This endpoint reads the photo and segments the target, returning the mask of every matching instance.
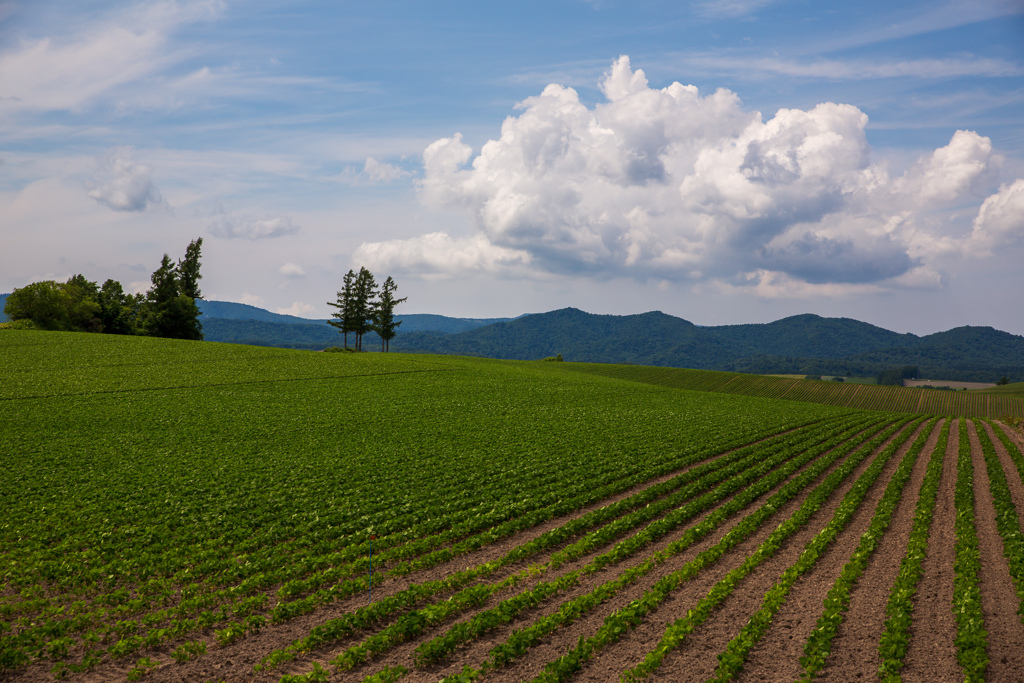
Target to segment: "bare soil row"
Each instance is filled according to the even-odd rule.
[[[169,656],[177,643],[139,653],[128,660],[109,661],[66,680],[92,681],[125,680],[141,656],[159,663],[145,675],[145,681],[276,681],[324,667],[332,680],[359,681],[389,671],[408,670],[398,681],[437,681],[475,669],[479,680],[503,682],[534,680],[552,663],[600,630],[610,616],[644,598],[661,579],[676,572],[722,541],[748,515],[760,509],[767,499],[810,468],[817,459],[810,461],[681,552],[673,555],[564,627],[554,630],[506,667],[478,672],[494,648],[510,637],[669,548],[710,515],[743,493],[731,493],[697,516],[622,561],[580,575],[578,583],[464,644],[442,663],[416,667],[416,648],[508,599],[583,568],[595,557],[640,528],[581,558],[531,576],[444,623],[431,627],[352,670],[340,670],[330,664],[340,653],[398,621],[398,613],[364,631],[301,654],[272,671],[253,671],[265,656],[305,636],[318,625],[361,608],[368,601],[365,593],[321,607],[311,613],[266,628],[221,648],[209,632],[199,636],[207,642],[207,653],[178,664]],[[927,464],[937,444],[941,420],[904,427],[860,462],[803,525],[769,558],[744,577],[710,615],[668,654],[651,680],[704,681],[714,676],[719,655],[761,607],[767,592],[833,518],[842,500],[892,439],[905,439],[875,480],[841,533],[793,585],[764,636],[751,648],[739,679],[746,681],[791,681],[801,678],[805,643],[824,612],[824,600],[867,530],[890,479],[918,436],[925,440],[888,527],[855,585],[821,676],[832,681],[877,679],[879,641],[886,618],[886,603],[904,557]],[[980,546],[982,607],[988,638],[988,681],[1024,681],[1024,625],[1017,611],[1020,604],[995,521],[996,516],[980,438],[989,435],[1005,475],[1020,524],[1024,510],[1024,485],[1013,461],[994,429],[1009,433],[1003,425],[952,421],[921,580],[915,593],[911,643],[902,674],[906,681],[961,680],[964,674],[957,660],[956,625],[953,615],[955,490],[959,441],[969,439],[974,470],[976,529]],[[614,681],[658,646],[667,627],[694,609],[728,573],[741,566],[773,532],[803,504],[808,493],[852,456],[851,444],[867,441],[880,430],[876,427],[851,437],[841,456],[792,499],[779,506],[756,530],[675,590],[634,628],[603,648],[567,680]],[[565,523],[679,474],[674,472],[569,515],[552,520],[436,567],[374,585],[373,600],[491,561]],[[480,583],[496,583],[534,566],[544,566],[565,543],[481,578]],[[47,666],[38,662],[3,679],[17,681],[54,680]],[[437,594],[435,605],[452,596]],[[1010,445],[1021,450],[1019,438]]]

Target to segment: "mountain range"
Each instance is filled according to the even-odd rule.
[[[473,355],[513,359],[536,359],[561,354],[566,361],[624,363],[771,374],[871,376],[889,368],[917,365],[920,376],[948,380],[994,382],[1006,375],[1011,381],[1024,381],[1024,338],[987,327],[962,327],[926,336],[902,334],[848,318],[826,318],[811,314],[797,315],[770,323],[702,327],[658,311],[626,316],[596,315],[569,308],[484,326],[456,335],[425,331],[402,334],[391,343],[394,350]]]
[[[966,326],[924,336],[897,333],[849,318],[827,318],[811,314],[797,315],[769,323],[704,327],[658,311],[622,316],[593,314],[572,308],[511,318],[457,318],[426,314],[396,315],[403,323],[390,346],[393,351],[440,353],[526,360],[560,355],[567,361],[635,364],[733,371],[751,373],[850,376],[872,376],[881,371],[907,365],[917,366],[921,377],[946,380],[994,382],[1005,376],[1011,381],[1024,381],[1024,338],[988,327]],[[343,343],[339,332],[325,321],[279,314],[246,304],[199,300],[204,337],[211,341],[318,350]],[[378,350],[380,338],[370,333],[364,340],[364,350]],[[7,296],[0,294],[0,311]]]

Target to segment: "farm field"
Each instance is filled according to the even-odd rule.
[[[1018,434],[989,418],[883,412],[665,386],[615,368],[399,354],[330,354],[142,338],[15,331],[0,333],[0,501],[0,680],[291,681],[736,680],[865,679],[900,673],[908,680],[1023,680],[1024,626],[1017,612],[1024,594],[1022,443]]]
[[[775,376],[647,366],[588,364],[569,364],[577,371],[674,388],[810,402],[859,409],[962,416],[969,417],[1024,418],[1024,396],[1010,384],[1010,391],[1000,391],[996,388],[967,392],[924,390],[915,387],[883,386],[841,382],[813,381]]]

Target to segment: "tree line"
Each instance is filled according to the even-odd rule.
[[[199,289],[202,237],[188,244],[184,257],[175,262],[165,253],[160,266],[151,276],[151,287],[146,293],[126,294],[120,282],[109,278],[100,286],[77,273],[62,284],[51,280],[36,282],[14,290],[7,299],[3,312],[17,325],[49,330],[96,332],[127,335],[139,335],[196,340],[203,340],[200,312],[194,300],[202,297]]]
[[[381,351],[385,352],[389,350],[389,343],[396,335],[401,322],[394,319],[394,308],[400,303],[406,301],[407,297],[396,299],[394,295],[397,290],[397,286],[392,277],[388,276],[379,290],[373,274],[363,266],[358,273],[351,269],[343,278],[343,288],[337,292],[337,301],[326,303],[337,309],[329,323],[338,329],[344,338],[344,348],[348,349],[348,334],[354,334],[354,349],[361,352],[363,336],[367,332],[375,332],[380,336],[382,344]]]

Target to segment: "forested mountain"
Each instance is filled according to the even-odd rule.
[[[656,311],[628,316],[598,315],[570,308],[512,318],[473,319],[424,314],[396,315],[402,322],[392,350],[481,356],[510,359],[537,359],[561,354],[568,361],[623,363],[772,374],[875,376],[880,371],[908,365],[917,366],[922,377],[951,380],[994,382],[1003,377],[1016,382],[1024,381],[1024,337],[985,327],[962,327],[925,336],[898,333],[848,318],[826,318],[811,314],[797,315],[770,323],[700,327],[685,320]],[[246,304],[197,300],[206,340],[316,350],[341,344],[340,334],[324,320],[314,320],[274,313]],[[381,340],[368,332],[365,349],[378,350]],[[0,295],[1,308],[6,295]]]
[[[414,333],[401,335],[394,341],[394,349],[518,359],[536,359],[560,354],[568,361],[627,363],[747,372],[871,376],[883,370],[904,365],[918,365],[922,376],[953,380],[994,382],[1005,375],[1013,381],[1024,380],[1024,338],[987,327],[964,327],[923,337],[897,333],[851,319],[800,315],[765,324],[698,327],[687,321],[658,312],[624,316],[594,315],[572,308],[522,317],[510,322],[491,325],[460,334]]]
[[[336,345],[343,345],[338,329],[329,325],[326,320],[316,320],[275,313],[250,305],[230,302],[198,300],[205,340],[255,345],[317,350]],[[399,334],[418,331],[428,331],[457,334],[496,322],[506,322],[511,318],[476,319],[470,318],[455,318],[431,314],[396,314],[395,319],[400,321]],[[379,350],[380,337],[369,331],[365,338],[366,350]]]

